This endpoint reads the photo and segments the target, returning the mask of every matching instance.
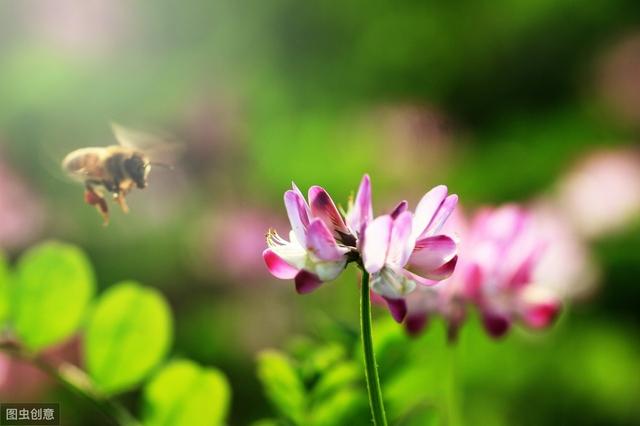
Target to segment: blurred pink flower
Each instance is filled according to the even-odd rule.
[[[122,44],[132,27],[130,20],[133,15],[134,10],[129,3],[122,0],[94,0],[90,1],[76,0],[25,0],[16,6],[26,22],[26,26],[37,39],[55,48],[84,55],[93,55],[97,53],[105,53]]]
[[[0,400],[22,402],[26,401],[35,402],[50,388],[54,385],[53,379],[44,373],[27,361],[19,360],[11,357],[3,353],[0,353]],[[74,338],[66,342],[46,350],[41,356],[44,361],[54,366],[57,366],[63,363],[69,363],[80,366],[80,352],[79,339]]]
[[[532,213],[534,224],[541,238],[548,241],[543,255],[536,266],[534,273],[534,281],[540,285],[550,289],[558,295],[562,300],[580,300],[591,296],[595,290],[601,275],[600,271],[586,243],[581,236],[576,233],[570,221],[564,215],[563,211],[556,207],[551,200],[539,200],[532,207]]]
[[[37,237],[43,226],[44,214],[42,203],[24,181],[0,158],[0,247],[7,249],[20,248]]]
[[[560,300],[557,294],[549,288],[536,282],[534,273],[546,249],[555,240],[547,240],[539,233],[531,213],[515,205],[507,205],[497,208],[486,208],[477,213],[462,236],[459,265],[452,277],[439,285],[417,293],[409,302],[409,313],[406,324],[408,331],[414,335],[425,326],[427,318],[431,315],[442,315],[448,323],[450,339],[454,339],[465,317],[465,304],[474,304],[480,312],[485,329],[494,337],[500,337],[506,333],[514,321],[519,321],[534,329],[545,328],[551,324],[560,310]]]
[[[605,54],[600,62],[598,87],[603,97],[617,115],[631,124],[636,126],[640,118],[640,33],[637,32],[626,36],[612,46]]]
[[[632,149],[620,149],[595,152],[585,158],[560,181],[557,193],[557,203],[578,232],[588,237],[597,237],[612,232],[618,231],[640,217],[640,151]]]
[[[253,283],[269,276],[263,267],[264,263],[260,253],[264,247],[264,230],[275,224],[281,225],[275,213],[260,207],[243,205],[242,207],[228,206],[219,207],[211,217],[207,218],[199,229],[197,237],[199,250],[205,263],[206,275],[210,275],[212,269],[224,276],[246,283]]]

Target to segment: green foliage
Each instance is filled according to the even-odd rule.
[[[2,326],[8,317],[10,304],[9,303],[9,277],[8,266],[4,254],[0,251],[0,327]]]
[[[72,335],[81,324],[95,288],[93,270],[87,258],[81,250],[73,246],[56,242],[48,242],[37,246],[28,251],[20,258],[10,292],[10,318],[15,331],[21,342],[31,350],[39,350],[64,340]]]
[[[294,346],[297,357],[293,359],[282,353],[272,350],[262,352],[258,358],[258,375],[269,399],[282,417],[297,425],[313,425],[324,426],[348,424],[352,419],[368,418],[368,411],[361,366],[350,360],[344,347],[336,344],[318,345],[312,342],[299,339]]]
[[[230,399],[230,388],[225,376],[218,370],[210,368],[203,368],[190,361],[184,360],[171,362],[155,375],[146,386],[144,392],[144,424],[150,426],[211,426],[223,424],[227,416]]]
[[[88,371],[98,388],[106,393],[111,394],[129,389],[137,384],[161,362],[169,347],[172,336],[172,320],[168,304],[159,292],[134,282],[123,282],[112,287],[101,296],[90,318],[87,329],[84,351]]]
[[[272,350],[262,351],[258,357],[258,377],[262,383],[268,398],[278,411],[282,415],[297,424],[302,424],[305,414],[305,407],[306,395],[303,383],[296,368],[287,356],[279,352]]]

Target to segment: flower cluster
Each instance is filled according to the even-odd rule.
[[[477,213],[462,236],[461,260],[455,273],[439,286],[414,294],[409,302],[409,313],[405,324],[410,333],[415,334],[424,327],[429,316],[440,315],[448,322],[449,339],[455,339],[458,329],[465,318],[465,311],[468,304],[476,306],[480,313],[484,327],[491,336],[500,337],[507,332],[514,320],[534,329],[544,328],[550,325],[559,312],[560,302],[557,296],[548,288],[536,282],[534,272],[542,257],[549,242],[543,238],[534,223],[532,214],[517,205],[507,205],[497,208],[487,208]],[[460,229],[466,228],[463,224]]]
[[[372,204],[371,185],[369,177],[364,175],[358,191],[346,214],[342,215],[327,192],[322,187],[314,186],[309,189],[307,202],[299,189],[295,185],[283,196],[291,228],[288,241],[271,229],[267,236],[268,247],[263,253],[263,257],[270,272],[279,279],[294,279],[297,292],[302,294],[311,292],[323,283],[337,278],[348,262],[357,262],[371,277],[371,290],[385,299],[392,315],[400,323],[407,313],[406,296],[418,286],[431,286],[451,275],[457,262],[457,244],[453,238],[440,232],[457,203],[458,196],[449,194],[445,186],[435,187],[420,200],[414,213],[409,211],[407,201],[401,201],[391,213],[374,218]]]

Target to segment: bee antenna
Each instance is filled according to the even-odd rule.
[[[150,162],[152,163],[149,163],[151,166],[158,167],[170,170],[174,170],[175,169],[174,166],[164,163]]]

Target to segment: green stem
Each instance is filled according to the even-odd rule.
[[[363,272],[361,291],[361,303],[360,307],[361,321],[361,332],[364,355],[365,367],[365,374],[371,411],[375,426],[386,426],[387,424],[378,372],[373,345],[372,334],[371,306],[369,288],[369,275],[365,270]]]
[[[461,420],[460,403],[458,393],[458,387],[456,371],[457,362],[456,357],[455,343],[449,342],[447,346],[448,363],[447,368],[446,393],[447,405],[447,416],[448,420],[447,424],[450,426],[458,426],[462,424]]]
[[[0,351],[12,357],[29,363],[57,381],[63,386],[73,393],[85,399],[94,405],[104,416],[110,420],[112,424],[120,426],[139,426],[140,424],[125,408],[116,402],[99,395],[93,387],[89,379],[83,371],[70,364],[64,364],[57,368],[47,362],[43,359],[26,351],[19,346],[12,342],[0,342]]]

